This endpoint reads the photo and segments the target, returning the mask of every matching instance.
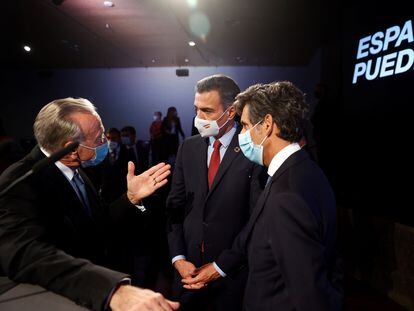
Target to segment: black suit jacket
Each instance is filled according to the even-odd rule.
[[[106,202],[112,202],[127,191],[127,182],[126,178],[128,170],[128,161],[133,161],[135,164],[135,158],[131,149],[127,149],[125,145],[120,146],[118,157],[113,161],[109,152],[103,162],[96,166],[90,167],[85,170],[88,176],[92,181],[95,187],[99,192],[102,199]]]
[[[111,228],[111,221],[119,221],[127,211],[134,207],[124,195],[110,206],[101,204],[93,186],[85,174],[80,170],[81,175],[85,182],[93,217],[88,217],[75,192],[63,173],[55,165],[51,165],[20,183],[0,199],[0,268],[8,277],[17,282],[38,284],[52,291],[67,297],[82,305],[95,310],[101,310],[110,292],[126,275],[94,264],[105,264],[105,236]],[[39,160],[45,156],[36,146],[30,154],[6,170],[0,177],[0,189],[4,188],[13,180],[27,171]]]
[[[185,255],[187,259],[197,266],[207,262],[215,261],[225,273],[228,262],[239,259],[238,255],[223,256],[223,260],[219,262],[218,259],[226,249],[230,248],[235,238],[247,222],[251,209],[254,205],[264,185],[262,177],[263,169],[249,161],[244,157],[238,145],[238,128],[222,160],[210,191],[208,187],[208,177],[207,156],[208,140],[198,135],[190,137],[183,142],[178,151],[172,183],[172,187],[167,200],[168,228],[168,239],[171,258],[180,255]],[[201,255],[201,246],[204,241],[204,256]]]
[[[234,246],[243,249],[247,242],[247,253],[249,265],[249,274],[245,293],[244,304],[245,310],[340,310],[342,306],[342,273],[338,265],[339,261],[335,251],[336,235],[336,206],[334,196],[330,186],[325,176],[304,150],[300,150],[291,155],[276,172],[260,197],[248,223],[238,238]]]
[[[127,149],[128,153],[129,151],[128,157],[128,161],[130,161],[134,162],[135,166],[135,174],[140,174],[147,170],[149,166],[149,142],[140,140],[135,143],[136,155],[132,148]]]

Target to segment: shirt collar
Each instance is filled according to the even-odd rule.
[[[298,143],[292,143],[285,147],[276,154],[271,161],[267,172],[269,176],[273,176],[280,167],[286,160],[288,158],[294,153],[301,149]]]
[[[64,175],[69,181],[72,181],[75,171],[72,169],[68,167],[59,161],[56,161],[55,164],[58,168]],[[44,149],[41,146],[40,149],[44,155],[45,154],[48,158],[50,156],[49,152],[48,152]]]
[[[219,140],[221,144],[226,149],[231,142],[231,141],[235,133],[237,128],[237,124],[235,122],[231,130],[226,133],[221,137],[220,136]],[[212,145],[214,144],[215,138],[213,137],[209,137],[209,144]]]

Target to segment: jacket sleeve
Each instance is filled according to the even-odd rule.
[[[166,205],[167,219],[167,233],[170,253],[171,259],[178,255],[186,255],[186,250],[183,232],[183,225],[185,214],[186,196],[186,192],[183,168],[182,152],[185,147],[185,140],[179,148],[177,155],[172,181],[171,190],[168,196]]]
[[[236,272],[244,266],[247,265],[247,261],[246,246],[248,234],[245,228],[238,234],[233,243],[232,248],[224,250],[219,256],[215,262],[222,271],[227,275]],[[262,167],[257,165],[252,165],[251,171],[250,192],[249,198],[250,198],[249,204],[250,214],[253,210],[256,204],[258,199],[264,188],[266,182],[267,176],[266,170]]]
[[[17,186],[11,191],[0,199],[0,269],[11,279],[16,282],[36,284],[72,300],[81,305],[94,310],[102,310],[109,294],[112,290],[126,275],[95,265],[84,259],[75,258],[57,248],[51,241],[47,229],[41,219],[42,208],[37,201],[37,192],[30,184],[25,182]]]

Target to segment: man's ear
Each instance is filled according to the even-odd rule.
[[[77,159],[78,157],[78,153],[77,148],[68,154],[67,155],[66,157],[68,157],[72,159]],[[74,141],[69,141],[67,142],[63,145],[63,148],[66,147]]]
[[[229,118],[230,119],[234,119],[234,118],[236,115],[236,109],[234,105],[231,105],[228,109],[228,113],[227,111]]]
[[[270,114],[266,114],[264,117],[262,128],[262,129],[268,137],[269,136],[270,136],[273,130],[273,125],[274,123],[273,118]]]

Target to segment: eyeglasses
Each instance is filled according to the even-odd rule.
[[[94,150],[95,148],[104,144],[107,143],[107,139],[104,133],[102,133],[101,136],[98,137],[95,141],[95,147],[86,146],[85,144],[81,144],[79,145],[87,149]]]
[[[107,139],[104,133],[102,133],[100,137],[97,138],[96,143],[98,143],[100,145],[107,142]]]

